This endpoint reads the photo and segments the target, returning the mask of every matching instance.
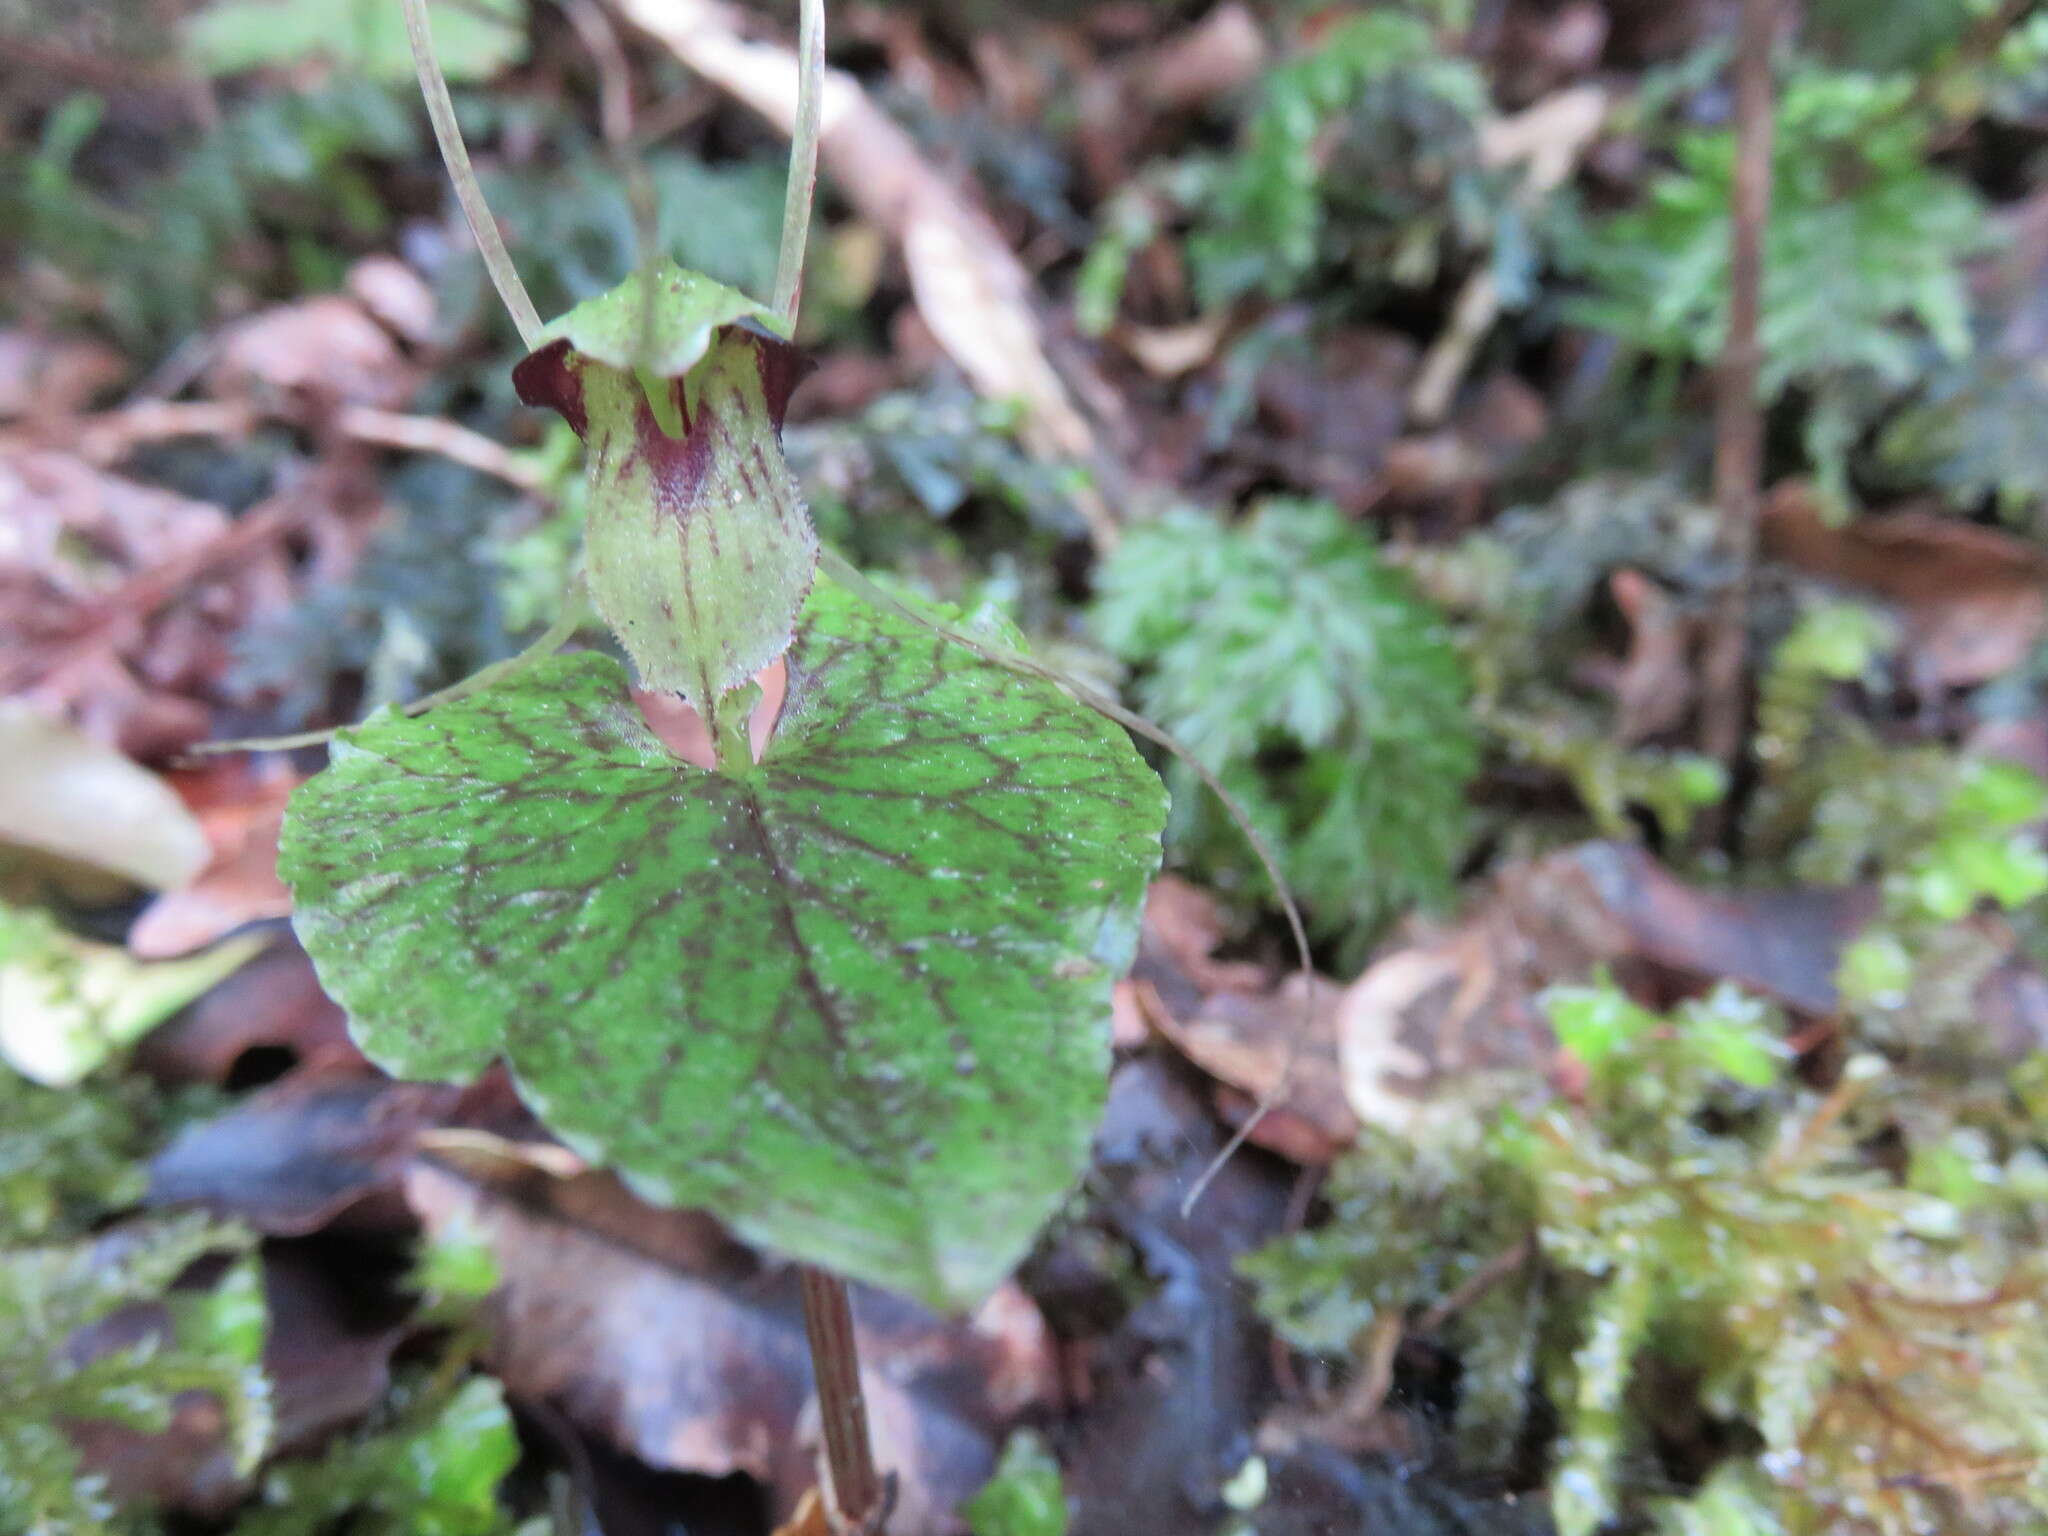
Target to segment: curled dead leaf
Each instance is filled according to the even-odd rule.
[[[1641,572],[1624,568],[1610,576],[1610,590],[1631,628],[1627,655],[1614,675],[1617,714],[1615,736],[1624,745],[1637,744],[1676,728],[1690,713],[1698,687],[1693,665],[1696,625],[1667,591]]]
[[[126,939],[131,952],[142,958],[169,958],[202,948],[251,923],[289,915],[291,898],[276,873],[277,839],[288,797],[301,779],[278,757],[238,758],[174,777],[171,782],[202,827],[211,851],[207,863],[193,879],[157,897],[139,916]]]
[[[6,845],[116,875],[153,889],[178,887],[193,879],[209,857],[205,832],[164,780],[108,747],[19,701],[0,701],[0,871],[21,861],[7,852]]]
[[[1403,1135],[1456,1118],[1526,1089],[1537,1089],[1554,1064],[1555,1045],[1538,1001],[1551,985],[1587,981],[1600,967],[1659,1002],[1725,978],[1803,1014],[1825,1015],[1836,1007],[1833,973],[1842,947],[1874,910],[1868,892],[1798,888],[1721,892],[1689,886],[1635,845],[1593,841],[1501,870],[1455,926],[1420,926],[1351,985],[1338,1008],[1337,1043],[1347,1101],[1361,1122]]]
[[[1303,1008],[1304,977],[1293,972],[1276,989],[1259,993],[1224,991],[1211,994],[1193,1016],[1181,1021],[1162,1007],[1151,1014],[1156,1028],[1178,1051],[1223,1085],[1219,1103],[1227,1120],[1241,1124],[1285,1079],[1285,1090],[1249,1133],[1249,1141],[1304,1165],[1327,1164],[1356,1138],[1360,1123],[1347,1102],[1338,1074],[1338,1005],[1344,991],[1334,983],[1314,977],[1311,1005]]]
[[[392,338],[355,299],[339,295],[324,295],[264,310],[235,324],[223,336],[207,382],[213,393],[227,398],[248,394],[264,397],[297,396],[340,403],[393,407],[403,404],[417,387],[417,377]]]
[[[1907,625],[1910,661],[1923,688],[1965,687],[1986,681],[2020,663],[2048,630],[2048,552],[2002,531],[1919,510],[1862,516],[1839,527],[1828,527],[1811,487],[1795,480],[1775,487],[1763,508],[1762,541],[1765,552],[1809,574],[1872,592],[1899,607]]]

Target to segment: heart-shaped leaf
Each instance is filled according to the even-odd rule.
[[[503,1056],[535,1111],[573,1146],[620,1169],[650,1199],[710,1207],[752,1238],[946,1308],[972,1303],[1008,1271],[1083,1167],[1106,1076],[1108,988],[1131,958],[1144,886],[1158,859],[1165,795],[1121,731],[1043,681],[1003,668],[821,581],[798,623],[783,717],[759,764],[722,774],[677,761],[644,724],[616,663],[590,654],[551,659],[510,683],[413,719],[382,717],[340,738],[332,767],[298,791],[285,826],[280,869],[296,893],[298,931],[369,1056],[401,1077],[464,1078]]]

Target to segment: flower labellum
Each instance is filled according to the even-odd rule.
[[[513,370],[520,400],[557,410],[587,443],[586,578],[593,603],[633,661],[644,687],[676,691],[704,712],[786,651],[815,572],[818,539],[779,441],[787,400],[800,374],[797,350],[761,326],[767,312],[743,294],[666,263],[643,272],[549,325],[539,346]]]

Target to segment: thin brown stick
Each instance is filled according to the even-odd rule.
[[[1775,30],[1775,0],[1742,0],[1736,63],[1736,151],[1732,191],[1728,326],[1717,379],[1714,493],[1720,516],[1721,546],[1728,568],[1703,666],[1702,740],[1706,751],[1733,770],[1742,751],[1747,711],[1745,680],[1750,577],[1755,552],[1763,442],[1763,412],[1758,396],[1762,357],[1759,335],[1764,237],[1770,200],[1773,108],[1770,54]]]
[[[1528,1235],[1496,1254],[1452,1291],[1432,1305],[1416,1319],[1413,1331],[1419,1335],[1433,1334],[1460,1311],[1476,1302],[1497,1284],[1522,1267],[1535,1253],[1534,1234]]]
[[[844,1280],[806,1264],[800,1270],[804,1316],[819,1397],[822,1429],[835,1506],[843,1524],[852,1530],[880,1536],[885,1517],[882,1485],[875,1468],[861,1383],[848,1293]]]
[[[562,0],[564,13],[591,58],[598,78],[600,131],[607,145],[621,152],[633,137],[634,125],[630,64],[609,15],[593,0]]]
[[[118,463],[139,445],[184,437],[244,437],[264,420],[297,421],[295,413],[239,401],[146,401],[107,412],[64,420],[61,435],[35,428],[0,435],[0,453],[42,447],[66,450],[100,468]],[[544,475],[511,449],[463,425],[444,419],[355,405],[341,407],[332,420],[344,437],[376,446],[434,454],[537,495],[548,489]]]

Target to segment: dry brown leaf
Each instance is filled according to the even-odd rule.
[[[2048,630],[2048,553],[2010,534],[1942,515],[1913,511],[1860,517],[1836,529],[1827,526],[1809,485],[1787,481],[1774,488],[1763,509],[1762,542],[1766,553],[1812,575],[1869,591],[1898,606],[1906,621],[1909,659],[1923,687],[1965,687],[1980,683],[2019,664]]]
[[[216,1118],[185,1127],[151,1163],[147,1202],[159,1206],[195,1205],[245,1221],[268,1236],[299,1236],[337,1224],[390,1228],[403,1222],[399,1183],[422,1131],[452,1123],[463,1115],[466,1091],[449,1085],[396,1083],[358,1073],[301,1071],[242,1100]]]
[[[1205,366],[1215,355],[1231,321],[1228,312],[1220,310],[1180,325],[1150,327],[1127,322],[1117,327],[1114,338],[1151,377],[1164,380],[1176,378]]]
[[[212,394],[229,398],[253,394],[259,399],[300,396],[323,401],[391,408],[403,404],[415,390],[419,378],[390,335],[354,298],[331,294],[273,307],[239,322],[224,332],[207,381]]]
[[[202,701],[227,662],[227,636],[264,593],[264,572],[283,570],[277,541],[300,517],[296,498],[271,499],[235,520],[208,504],[125,479],[70,453],[14,445],[0,448],[0,691],[12,691],[134,757],[154,760],[206,735],[210,714]]]
[[[119,476],[64,452],[15,449],[0,454],[0,595],[7,598],[4,621],[8,628],[26,630],[28,616],[19,605],[35,587],[68,598],[82,598],[110,591],[125,572],[190,556],[221,536],[229,522],[218,507]]]
[[[370,1070],[348,1037],[345,1013],[322,992],[308,956],[287,933],[260,955],[141,1040],[135,1050],[134,1065],[160,1082],[227,1084],[252,1050],[271,1053],[268,1059],[319,1070]]]
[[[50,337],[25,328],[0,328],[0,421],[29,417],[48,420],[70,416],[86,407],[93,397],[121,380],[128,369],[120,354],[104,344],[86,339]]]
[[[1690,714],[1698,687],[1693,666],[1695,626],[1678,602],[1649,577],[1630,569],[1620,569],[1610,577],[1610,591],[1630,626],[1629,649],[1613,679],[1617,712],[1614,735],[1624,745],[1635,745],[1676,728]]]
[[[1210,996],[1194,1016],[1180,1021],[1162,1007],[1152,1014],[1154,1024],[1171,1045],[1225,1087],[1218,1100],[1227,1120],[1240,1124],[1286,1077],[1286,1091],[1250,1131],[1250,1141],[1306,1166],[1328,1163],[1355,1139],[1360,1125],[1346,1100],[1338,1069],[1337,1010],[1344,991],[1334,983],[1314,977],[1312,1007],[1302,1007],[1303,976],[1293,972],[1275,990],[1258,994],[1224,990]]]
[[[176,775],[171,782],[205,833],[211,852],[207,864],[192,880],[159,896],[140,914],[127,936],[128,949],[140,958],[170,958],[203,948],[250,923],[289,915],[291,897],[276,873],[277,840],[287,801],[300,779],[280,757],[242,758],[220,762],[205,769]]]
[[[206,833],[165,781],[114,750],[20,701],[0,701],[0,867],[16,862],[4,845],[114,874],[154,890],[183,885],[195,876],[208,857]]]
[[[1256,17],[1240,0],[1224,0],[1199,21],[1142,55],[1131,68],[1127,79],[1140,98],[1154,111],[1179,111],[1201,106],[1235,92],[1258,75],[1268,58],[1268,49]]]
[[[1405,337],[1385,329],[1352,326],[1319,339],[1315,349],[1279,355],[1261,369],[1256,382],[1258,421],[1264,431],[1255,444],[1261,469],[1326,496],[1353,514],[1367,509],[1382,494],[1385,456],[1402,428],[1405,390],[1417,364],[1414,345]]]
[[[1147,957],[1166,963],[1204,993],[1225,990],[1262,991],[1270,978],[1264,966],[1240,961],[1217,961],[1212,957],[1226,935],[1221,910],[1211,893],[1168,873],[1157,878],[1148,889],[1143,917],[1142,945]]]
[[[392,333],[416,346],[424,346],[434,341],[437,308],[433,290],[414,269],[391,255],[374,254],[357,261],[349,270],[345,280],[347,291],[366,311]]]
[[[1502,869],[1454,927],[1420,927],[1351,985],[1338,1009],[1338,1048],[1347,1100],[1361,1122],[1403,1135],[1465,1115],[1541,1078],[1553,1065],[1554,1043],[1536,1000],[1548,986],[1586,981],[1602,966],[1654,1003],[1726,979],[1799,1012],[1824,1016],[1836,1007],[1833,974],[1841,949],[1875,908],[1870,892],[1815,889],[1711,891],[1687,885],[1634,845],[1595,841]]]
[[[1414,943],[1373,964],[1346,992],[1337,1010],[1337,1048],[1344,1094],[1359,1123],[1404,1137],[1463,1118],[1511,1093],[1517,1084],[1539,1080],[1553,1050],[1548,1034],[1532,1005],[1532,973],[1541,974],[1534,945],[1495,907],[1484,902],[1462,927],[1445,931],[1424,930]]]

